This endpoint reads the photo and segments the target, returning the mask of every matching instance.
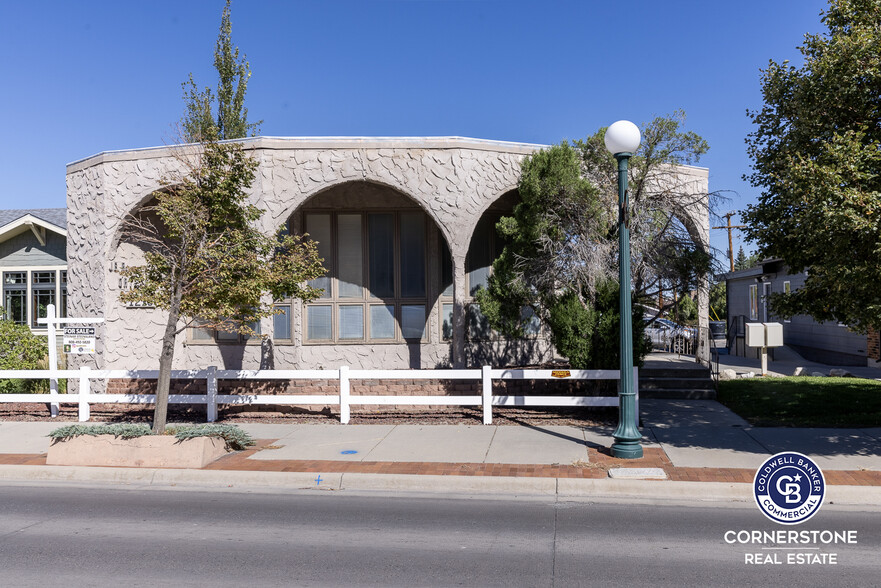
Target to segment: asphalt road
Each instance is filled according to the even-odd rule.
[[[789,530],[765,520],[754,506],[688,506],[561,502],[544,499],[462,499],[434,497],[352,495],[332,492],[246,493],[230,491],[173,490],[0,484],[0,586],[344,586],[703,586],[722,585],[877,586],[881,581],[881,512],[855,512],[826,507],[796,530],[857,530],[857,545],[825,545],[801,553],[837,553],[837,564],[744,564],[746,553],[759,552],[785,562],[788,551],[725,543],[726,530]]]

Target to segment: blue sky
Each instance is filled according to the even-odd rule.
[[[737,3],[676,0],[597,1],[429,0],[323,1],[233,0],[233,40],[249,58],[252,70],[247,102],[251,119],[264,119],[261,134],[272,136],[458,136],[540,143],[582,138],[623,117],[640,123],[681,108],[688,113],[687,128],[705,137],[712,148],[699,164],[710,169],[710,189],[733,191],[720,211],[740,210],[756,199],[757,191],[740,178],[750,169],[743,139],[751,128],[745,109],[760,107],[760,71],[770,59],[800,62],[799,46],[806,32],[823,32],[819,17],[825,0],[741,0]],[[180,85],[191,71],[200,86],[216,84],[212,55],[224,0],[24,2],[0,0],[1,112],[6,113],[0,150],[0,209],[65,206],[65,164],[103,151],[153,146],[173,142],[173,126],[183,113]],[[728,248],[726,231],[713,231],[712,244],[724,252]]]

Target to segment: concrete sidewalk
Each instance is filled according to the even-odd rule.
[[[754,428],[718,402],[706,400],[645,400],[641,401],[644,458],[636,460],[618,460],[607,451],[613,441],[611,429],[556,426],[264,424],[260,423],[239,425],[259,441],[258,447],[226,456],[202,470],[142,470],[135,468],[97,468],[46,466],[47,433],[64,422],[0,422],[0,480],[49,480],[112,481],[125,483],[255,485],[259,486],[436,491],[454,488],[467,493],[492,492],[594,496],[613,495],[751,501],[751,483],[757,467],[771,454],[786,450],[797,451],[816,459],[838,501],[881,506],[881,429],[810,429]]]

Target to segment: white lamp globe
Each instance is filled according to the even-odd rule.
[[[640,145],[641,137],[638,127],[632,122],[625,120],[620,120],[609,126],[605,134],[604,141],[607,148],[613,155],[620,153],[634,153]]]

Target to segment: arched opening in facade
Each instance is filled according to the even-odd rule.
[[[357,345],[369,345],[382,354],[397,346],[394,363],[404,363],[411,368],[432,367],[449,361],[449,338],[444,335],[449,330],[441,316],[447,300],[452,300],[452,269],[448,245],[442,231],[428,213],[411,197],[389,186],[366,181],[354,181],[329,187],[307,200],[287,220],[286,229],[296,234],[306,234],[315,241],[327,273],[310,284],[323,291],[319,298],[305,305],[293,300],[276,301],[277,314],[273,321],[273,340],[277,346],[301,346],[302,357],[325,353],[342,358],[352,353]]]

